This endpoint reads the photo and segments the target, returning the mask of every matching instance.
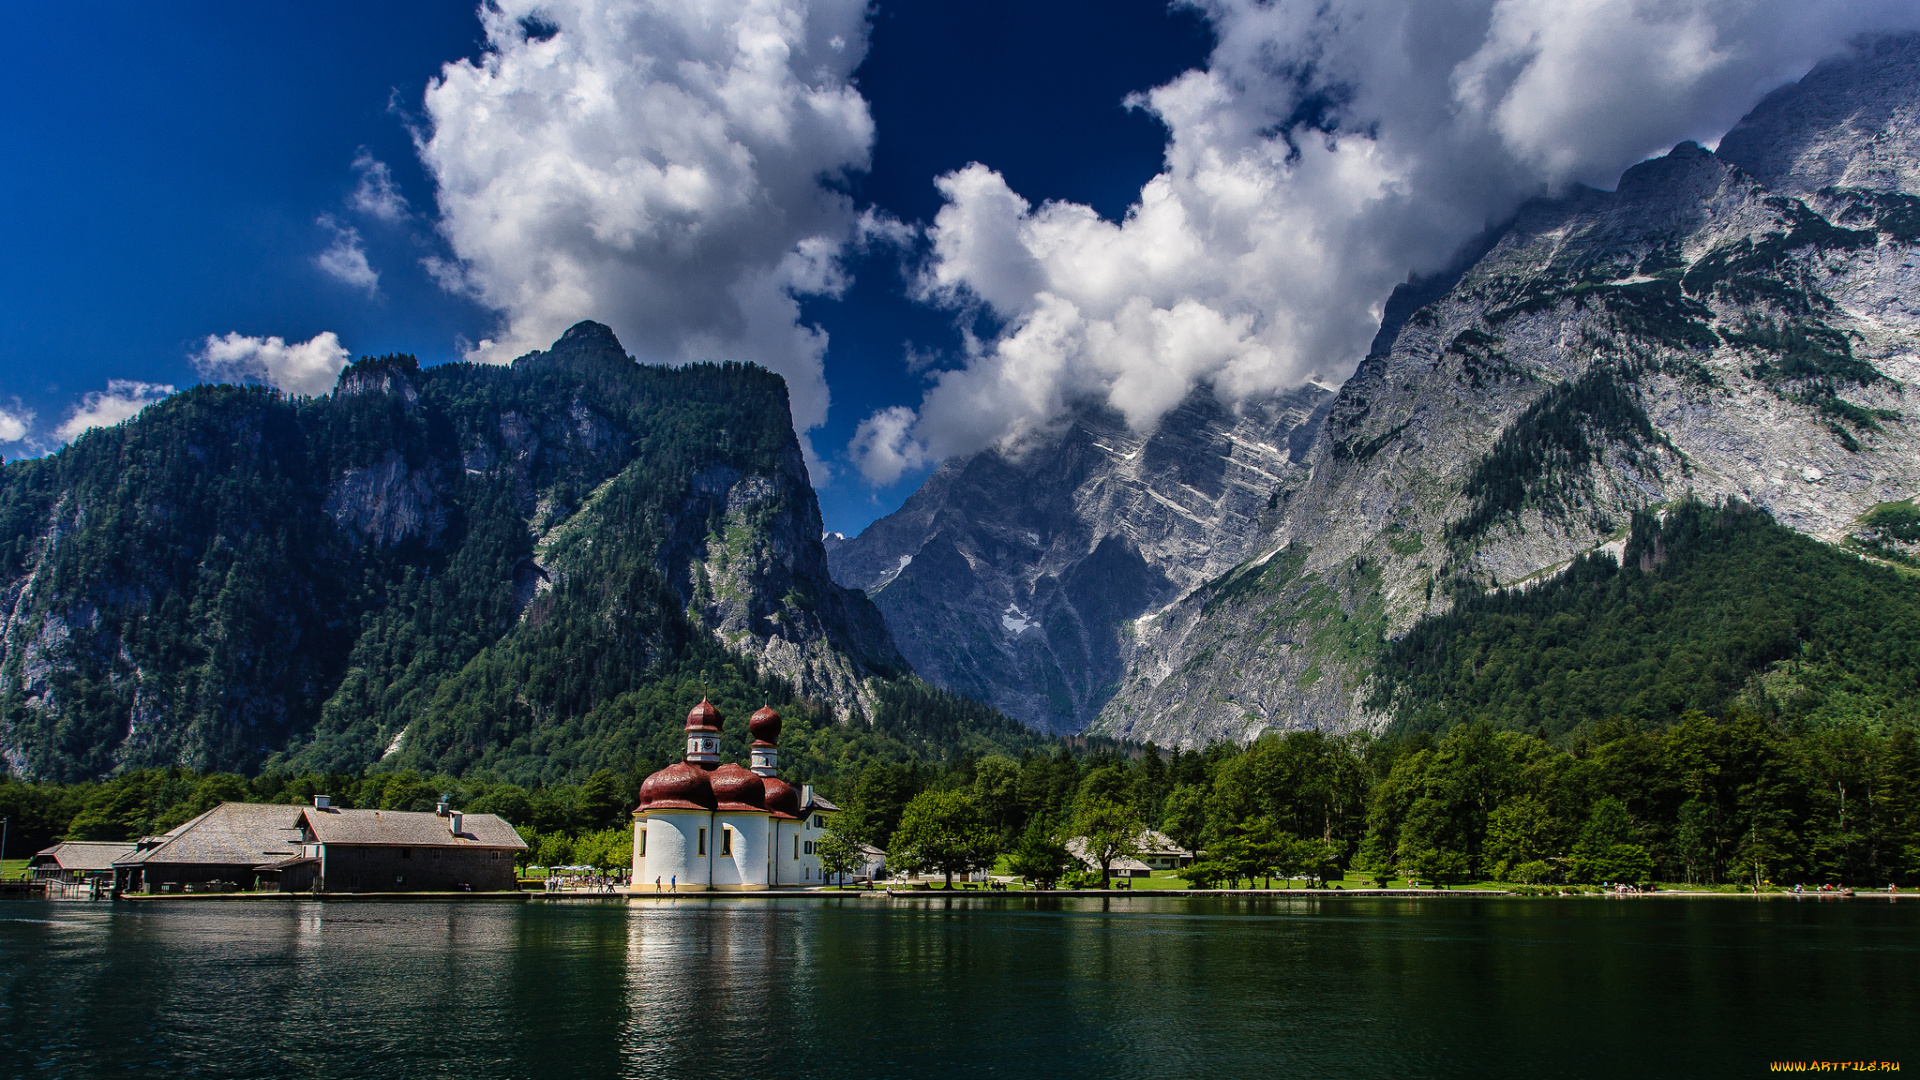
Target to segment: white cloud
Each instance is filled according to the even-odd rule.
[[[363,246],[361,235],[357,229],[343,225],[330,215],[322,215],[315,223],[332,233],[333,241],[316,259],[316,264],[321,270],[342,283],[365,290],[370,296],[378,290],[379,274],[370,264]]]
[[[400,222],[407,217],[409,210],[408,203],[395,184],[388,166],[374,157],[366,148],[361,147],[352,162],[352,168],[360,175],[355,189],[349,196],[348,204],[354,209],[389,224]]]
[[[70,442],[89,429],[116,425],[134,416],[143,409],[173,392],[173,386],[125,380],[110,380],[106,392],[90,392],[58,428],[55,433],[60,443]]]
[[[425,96],[432,131],[419,141],[420,155],[437,182],[442,231],[458,261],[429,268],[502,313],[502,325],[471,357],[497,363],[546,345],[578,319],[603,320],[643,362],[731,359],[757,361],[787,378],[796,425],[803,431],[824,421],[829,399],[821,363],[827,335],[801,323],[797,296],[838,294],[847,285],[838,258],[862,230],[850,200],[822,182],[867,167],[874,129],[865,102],[848,80],[866,50],[866,0],[503,0],[480,11],[489,47],[477,60],[448,64]]]
[[[12,408],[0,407],[0,443],[11,443],[18,442],[25,438],[31,430],[35,414],[32,410],[23,407],[16,401]]]
[[[208,336],[191,360],[204,378],[214,381],[267,383],[293,395],[316,396],[330,392],[349,359],[349,351],[343,347],[333,331],[319,333],[307,341],[289,344],[279,336],[256,337],[230,332],[223,336]]]
[[[1387,295],[1408,273],[1436,271],[1473,234],[1504,219],[1528,196],[1578,181],[1610,186],[1625,167],[1688,138],[1712,143],[1764,94],[1866,30],[1915,24],[1911,3],[1834,0],[1571,0],[1468,0],[1414,5],[1398,0],[1198,0],[1217,34],[1209,65],[1131,100],[1168,125],[1165,166],[1118,225],[1075,203],[1031,204],[979,163],[938,179],[946,204],[931,227],[932,254],[920,280],[923,296],[965,310],[981,304],[1006,327],[959,368],[939,374],[909,424],[894,409],[863,424],[849,450],[871,482],[887,483],[919,464],[1043,434],[1078,402],[1107,401],[1144,429],[1203,381],[1235,401],[1315,380],[1341,382],[1365,352]]]

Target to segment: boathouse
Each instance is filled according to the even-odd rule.
[[[493,814],[463,814],[444,805],[434,812],[342,809],[330,806],[321,796],[302,813],[300,860],[282,865],[283,891],[372,892],[403,891],[489,891],[518,889],[514,858],[528,847],[510,824]]]
[[[261,869],[299,854],[302,836],[299,825],[303,808],[297,805],[272,805],[225,802],[161,835],[141,838],[131,853],[114,861],[116,892],[149,893],[255,888],[261,877]]]
[[[29,869],[36,880],[81,883],[92,880],[113,878],[113,862],[132,853],[135,845],[127,842],[64,841],[37,853],[29,860]]]
[[[484,891],[517,889],[514,860],[527,846],[510,824],[492,814],[463,814],[443,806],[435,812],[345,809],[333,807],[326,796],[318,796],[313,806],[225,803],[160,836],[143,838],[131,851],[113,862],[116,889],[123,892],[151,893],[265,889],[290,892]]]

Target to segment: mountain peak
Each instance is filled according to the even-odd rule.
[[[629,366],[634,362],[625,352],[612,329],[606,325],[592,320],[583,320],[568,328],[546,351],[529,353],[515,360],[513,365],[518,366],[538,362],[581,362],[607,364],[623,367]]]

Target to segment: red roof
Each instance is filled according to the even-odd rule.
[[[750,717],[748,727],[755,742],[770,745],[776,745],[783,725],[779,713],[769,706],[764,706]]]
[[[766,809],[775,817],[797,821],[801,815],[800,793],[794,786],[776,777],[768,777],[763,780]]]
[[[722,715],[704,696],[700,703],[689,712],[685,727],[687,731],[711,731],[719,733],[722,723]]]
[[[714,810],[716,806],[715,794],[708,772],[687,762],[677,762],[651,775],[643,782],[640,792],[639,809],[669,809]]]
[[[766,811],[766,798],[763,780],[760,776],[735,763],[725,763],[714,769],[711,775],[711,789],[719,811]]]

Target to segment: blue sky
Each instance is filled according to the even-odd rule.
[[[90,424],[116,422],[159,394],[209,378],[258,378],[293,392],[323,392],[347,356],[411,351],[426,362],[507,360],[585,317],[608,322],[641,360],[749,359],[786,375],[829,528],[851,534],[900,503],[941,459],[992,446],[1023,453],[1084,405],[1109,405],[1143,431],[1201,387],[1233,403],[1313,381],[1336,386],[1359,359],[1393,283],[1443,264],[1462,242],[1533,197],[1581,182],[1609,188],[1621,170],[1686,138],[1711,144],[1762,95],[1864,32],[1914,29],[1920,14],[1909,0],[1752,0],[1640,6],[1519,0],[1195,0],[978,0],[970,4],[773,0],[460,0],[448,3],[53,5],[15,11],[17,48],[0,74],[7,165],[0,182],[0,454],[45,453]]]
[[[433,183],[414,152],[408,123],[419,123],[422,90],[445,62],[477,55],[484,38],[471,2],[387,4],[66,4],[34,11],[17,30],[37,43],[0,68],[0,129],[14,166],[0,173],[0,232],[10,256],[0,268],[0,405],[16,399],[45,439],[86,394],[119,380],[184,387],[202,379],[189,359],[208,335],[236,333],[301,341],[330,330],[353,355],[411,351],[430,364],[459,358],[459,343],[484,338],[497,316],[482,304],[440,288],[418,261],[448,251],[432,227]],[[1204,22],[1149,0],[1094,0],[1034,10],[1030,4],[894,5],[876,13],[871,49],[855,77],[878,123],[871,170],[850,184],[855,199],[909,221],[928,221],[941,204],[932,178],[974,160],[994,162],[1035,197],[1084,200],[1117,217],[1160,163],[1163,131],[1151,117],[1122,108],[1121,99],[1203,60],[1207,43]],[[875,407],[917,400],[923,379],[902,362],[910,340],[921,350],[954,350],[958,341],[950,314],[908,299],[897,250],[853,259],[853,286],[842,298],[809,300],[803,314],[831,335],[825,363],[834,403],[813,440],[830,461]],[[829,527],[852,532],[905,497],[924,470],[882,490],[839,474],[820,491]],[[350,164],[363,147],[386,166],[415,214],[394,226],[360,220],[346,205],[358,178]],[[376,297],[329,277],[314,264],[331,240],[323,215],[358,227],[381,282]],[[19,457],[34,447],[15,443],[0,450]]]

